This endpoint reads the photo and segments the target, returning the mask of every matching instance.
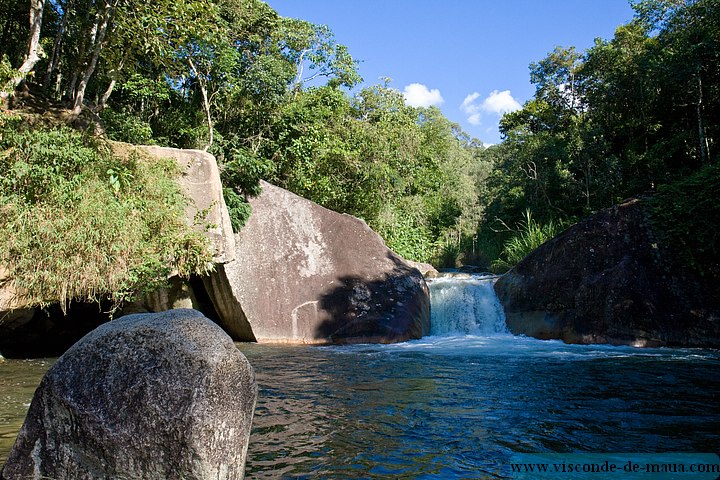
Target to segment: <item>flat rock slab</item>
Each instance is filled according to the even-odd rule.
[[[35,394],[24,424],[2,472],[2,480],[24,479],[242,479],[257,391],[252,368],[228,335],[197,311],[181,309],[155,314],[129,315],[105,324],[85,336],[62,356],[46,374]]]

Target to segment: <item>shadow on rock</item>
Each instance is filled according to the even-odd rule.
[[[394,269],[378,278],[369,279],[358,276],[343,276],[338,279],[337,286],[320,295],[319,308],[327,314],[327,318],[317,326],[316,336],[329,339],[332,343],[390,343],[419,338],[429,333],[429,296],[428,289],[419,271],[391,253],[386,257],[394,263]]]

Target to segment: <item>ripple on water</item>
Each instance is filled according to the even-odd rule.
[[[720,451],[720,352],[694,349],[638,349],[630,347],[568,345],[505,335],[443,335],[395,345],[360,345],[341,347],[287,347],[238,344],[253,365],[260,388],[246,468],[247,479],[296,478],[507,478],[507,462],[513,452],[597,452]],[[39,380],[53,359],[28,361],[10,360],[0,364],[0,462],[5,460]]]

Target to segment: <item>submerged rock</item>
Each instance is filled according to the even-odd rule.
[[[605,343],[644,346],[674,345],[679,346],[720,346],[720,291],[714,282],[701,279],[680,265],[668,247],[661,244],[648,218],[648,207],[642,199],[635,199],[602,211],[575,225],[538,248],[496,282],[495,290],[504,307],[509,330],[515,334],[523,334],[543,339],[561,339],[569,343]]]
[[[322,343],[395,342],[423,336],[429,332],[429,293],[421,273],[387,248],[380,237],[360,219],[331,211],[278,187],[263,182],[261,195],[251,200],[252,214],[244,227],[235,237],[235,260],[219,267],[206,281],[206,286],[225,329],[238,340],[292,343]]]
[[[427,279],[432,278],[436,278],[440,275],[437,269],[429,263],[417,262],[407,260],[406,262],[411,266],[419,270],[423,277]]]
[[[5,480],[50,478],[79,479],[117,478],[158,479],[242,479],[257,390],[252,368],[227,335],[216,325],[195,311],[181,309],[162,313],[130,315],[105,324],[88,334],[64,354],[46,374],[35,394],[26,419],[2,473]]]

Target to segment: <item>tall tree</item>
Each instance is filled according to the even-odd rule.
[[[40,38],[41,34],[45,0],[30,0],[29,17],[29,34],[27,50],[23,62],[18,69],[20,75],[12,79],[11,84],[13,86],[19,84],[22,79],[33,70],[35,66],[40,59],[39,53],[40,47]]]

